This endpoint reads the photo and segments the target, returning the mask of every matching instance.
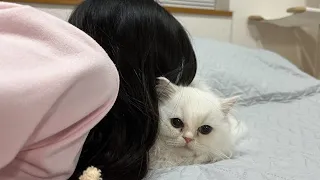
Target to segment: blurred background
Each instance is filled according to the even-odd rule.
[[[281,19],[292,15],[292,13],[288,13],[287,9],[293,7],[300,7],[319,8],[320,0],[158,0],[158,2],[167,8],[185,27],[191,36],[210,38],[253,48],[261,48],[273,51],[287,58],[301,69],[314,77],[320,78],[320,67],[317,43],[318,31],[319,24],[315,21],[303,26],[283,27],[267,21],[248,21],[248,16],[257,15],[269,19]],[[79,0],[12,0],[12,1],[31,5],[60,18],[66,20],[74,7],[81,1]],[[303,18],[298,21],[305,21]]]

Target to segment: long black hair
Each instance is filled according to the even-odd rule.
[[[155,88],[157,81],[157,77],[164,76],[177,84],[186,85],[190,84],[196,74],[196,58],[188,36],[183,27],[174,17],[158,4],[152,0],[86,0],[77,7],[70,17],[69,22],[88,34],[100,44],[108,54],[118,69],[120,77],[120,87],[118,97],[112,109],[90,132],[82,150],[76,171],[70,179],[75,179],[89,166],[93,165],[102,170],[103,178],[107,180],[140,180],[147,174],[148,166],[148,151],[154,143],[157,134],[159,117],[158,116],[158,100]]]

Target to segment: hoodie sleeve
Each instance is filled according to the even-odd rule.
[[[72,174],[76,165],[81,148],[90,129],[96,125],[106,114],[110,110],[116,99],[119,86],[119,80],[116,68],[104,50],[92,39],[84,33],[66,22],[30,7],[15,4],[0,2],[0,146],[0,180],[36,180],[40,179],[65,180]]]

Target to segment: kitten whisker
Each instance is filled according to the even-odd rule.
[[[229,149],[230,153],[229,151],[230,156],[227,155],[222,151],[215,148],[209,147],[204,145],[200,145],[200,144],[195,148],[198,152],[199,150],[201,151],[203,149],[209,149],[211,150],[207,152],[211,159],[215,159],[216,158],[212,156],[218,156],[219,159],[229,159],[231,158],[231,154],[232,154],[230,150]]]
[[[180,144],[181,143],[174,141],[176,140],[166,140],[165,143],[170,146],[179,146]]]
[[[219,153],[217,154],[224,156],[219,158],[226,159],[231,159],[231,154],[232,154],[230,150],[226,150],[229,151],[230,156],[229,154],[229,156],[227,155],[221,150],[215,148],[211,150],[213,150],[213,152]]]

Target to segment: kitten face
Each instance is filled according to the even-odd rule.
[[[194,157],[207,155],[209,159],[220,159],[227,155],[231,148],[230,127],[227,117],[230,110],[236,99],[221,99],[208,92],[202,91],[192,87],[184,87],[173,85],[164,79],[162,84],[167,86],[158,87],[169,91],[165,92],[161,93],[167,95],[160,101],[159,108],[160,120],[159,139],[165,143],[165,145],[183,157]]]

